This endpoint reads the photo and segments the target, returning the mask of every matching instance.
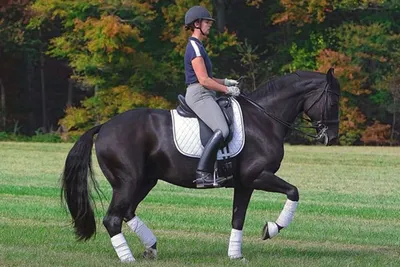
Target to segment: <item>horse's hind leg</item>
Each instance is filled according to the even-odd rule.
[[[135,259],[129,247],[121,230],[123,220],[128,212],[137,190],[137,186],[140,182],[143,176],[141,165],[139,160],[135,161],[136,165],[130,164],[123,164],[123,158],[128,158],[128,156],[121,153],[117,155],[109,153],[103,156],[98,152],[98,159],[100,167],[110,183],[113,189],[112,199],[106,215],[103,220],[103,223],[109,234],[113,247],[117,254],[121,262],[133,262]]]
[[[137,188],[136,193],[129,209],[125,217],[127,224],[134,233],[138,236],[142,243],[145,247],[145,250],[143,256],[148,259],[157,259],[157,240],[155,236],[145,223],[141,221],[139,217],[135,213],[138,205],[147,195],[156,184],[158,180],[151,180],[149,181],[145,181]]]
[[[131,251],[121,230],[122,226],[122,222],[125,215],[129,207],[131,200],[130,196],[134,194],[131,187],[126,185],[113,189],[113,194],[111,202],[108,210],[106,215],[103,220],[103,223],[109,234],[113,247],[117,254],[121,262],[131,262],[136,261]]]
[[[282,193],[287,195],[287,200],[276,222],[267,222],[264,227],[262,237],[263,240],[274,237],[278,234],[281,229],[286,227],[290,224],[293,219],[297,206],[299,200],[299,196],[298,189],[294,186],[277,176],[272,173],[265,171],[263,171],[253,182],[251,186],[254,189],[262,190],[270,192],[275,192]]]

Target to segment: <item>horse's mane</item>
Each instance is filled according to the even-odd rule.
[[[254,99],[262,98],[266,96],[272,96],[278,93],[281,88],[283,83],[287,83],[292,84],[296,83],[300,78],[307,79],[326,80],[326,74],[317,72],[309,71],[295,71],[295,72],[279,77],[275,77],[268,81],[263,83],[254,91],[248,94]]]

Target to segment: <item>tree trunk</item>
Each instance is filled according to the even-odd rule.
[[[0,95],[1,103],[0,101],[1,113],[1,122],[2,130],[5,131],[6,127],[6,104],[5,100],[6,96],[5,93],[5,89],[1,77],[0,80]]]
[[[393,101],[394,107],[392,123],[392,127],[390,139],[390,146],[392,146],[392,143],[394,139],[393,140],[394,136],[395,129],[396,123],[395,125],[396,121],[396,114],[397,108],[396,103],[397,105],[396,100],[396,99],[394,96]]]
[[[46,133],[48,132],[47,121],[47,113],[46,100],[45,81],[44,65],[45,61],[44,55],[42,50],[41,48],[40,55],[40,65],[41,85],[41,90],[42,110],[42,124],[43,132]]]
[[[71,107],[73,102],[73,81],[70,77],[70,79],[68,79],[68,93],[66,107]]]
[[[214,5],[215,9],[216,16],[217,30],[220,32],[224,32],[226,24],[226,7],[225,0],[213,0]]]
[[[32,55],[31,55],[27,52],[24,53],[26,68],[26,85],[28,93],[28,99],[25,99],[25,104],[28,108],[28,132],[31,133],[35,130],[37,129],[37,125],[36,120],[34,113],[35,105],[37,105],[36,102],[36,98],[35,91],[33,86],[33,82],[35,74],[35,67],[34,67]],[[33,99],[34,101],[31,100]]]

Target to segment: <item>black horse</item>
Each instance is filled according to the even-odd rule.
[[[135,109],[116,116],[106,123],[94,127],[82,135],[68,154],[62,178],[62,191],[72,217],[76,234],[79,239],[88,240],[96,231],[96,225],[88,188],[88,176],[92,179],[96,188],[96,182],[92,176],[91,155],[94,135],[98,133],[96,141],[96,154],[100,167],[113,189],[112,199],[103,223],[110,236],[112,244],[121,261],[135,261],[121,231],[123,220],[137,234],[146,247],[145,256],[155,257],[157,252],[155,236],[135,214],[136,208],[160,179],[172,184],[189,188],[197,188],[194,183],[197,163],[198,159],[186,157],[179,152],[174,144],[170,111],[153,109]],[[276,222],[269,222],[264,226],[262,239],[274,237],[282,228],[287,227],[293,218],[300,197],[297,188],[275,175],[279,168],[284,155],[284,138],[288,132],[288,124],[293,123],[299,113],[304,112],[316,126],[317,133],[325,134],[327,144],[336,143],[338,135],[338,126],[340,86],[331,69],[326,73],[298,71],[270,81],[246,97],[241,95],[237,99],[242,109],[245,128],[245,145],[238,156],[232,186],[234,190],[232,229],[228,252],[229,258],[241,258],[242,230],[247,209],[253,190],[261,190],[269,192],[278,192],[287,195],[287,200],[281,213]]]

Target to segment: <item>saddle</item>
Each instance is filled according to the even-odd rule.
[[[178,107],[176,108],[178,115],[189,118],[198,118],[200,131],[200,138],[202,144],[204,147],[213,134],[213,131],[199,118],[197,116],[191,108],[187,104],[183,95],[179,94],[178,97]],[[230,126],[232,125],[233,121],[234,114],[231,99],[227,96],[222,96],[217,98],[216,102],[220,107],[224,116],[229,127],[229,134],[225,141],[223,145],[224,147],[232,138],[232,131]]]

